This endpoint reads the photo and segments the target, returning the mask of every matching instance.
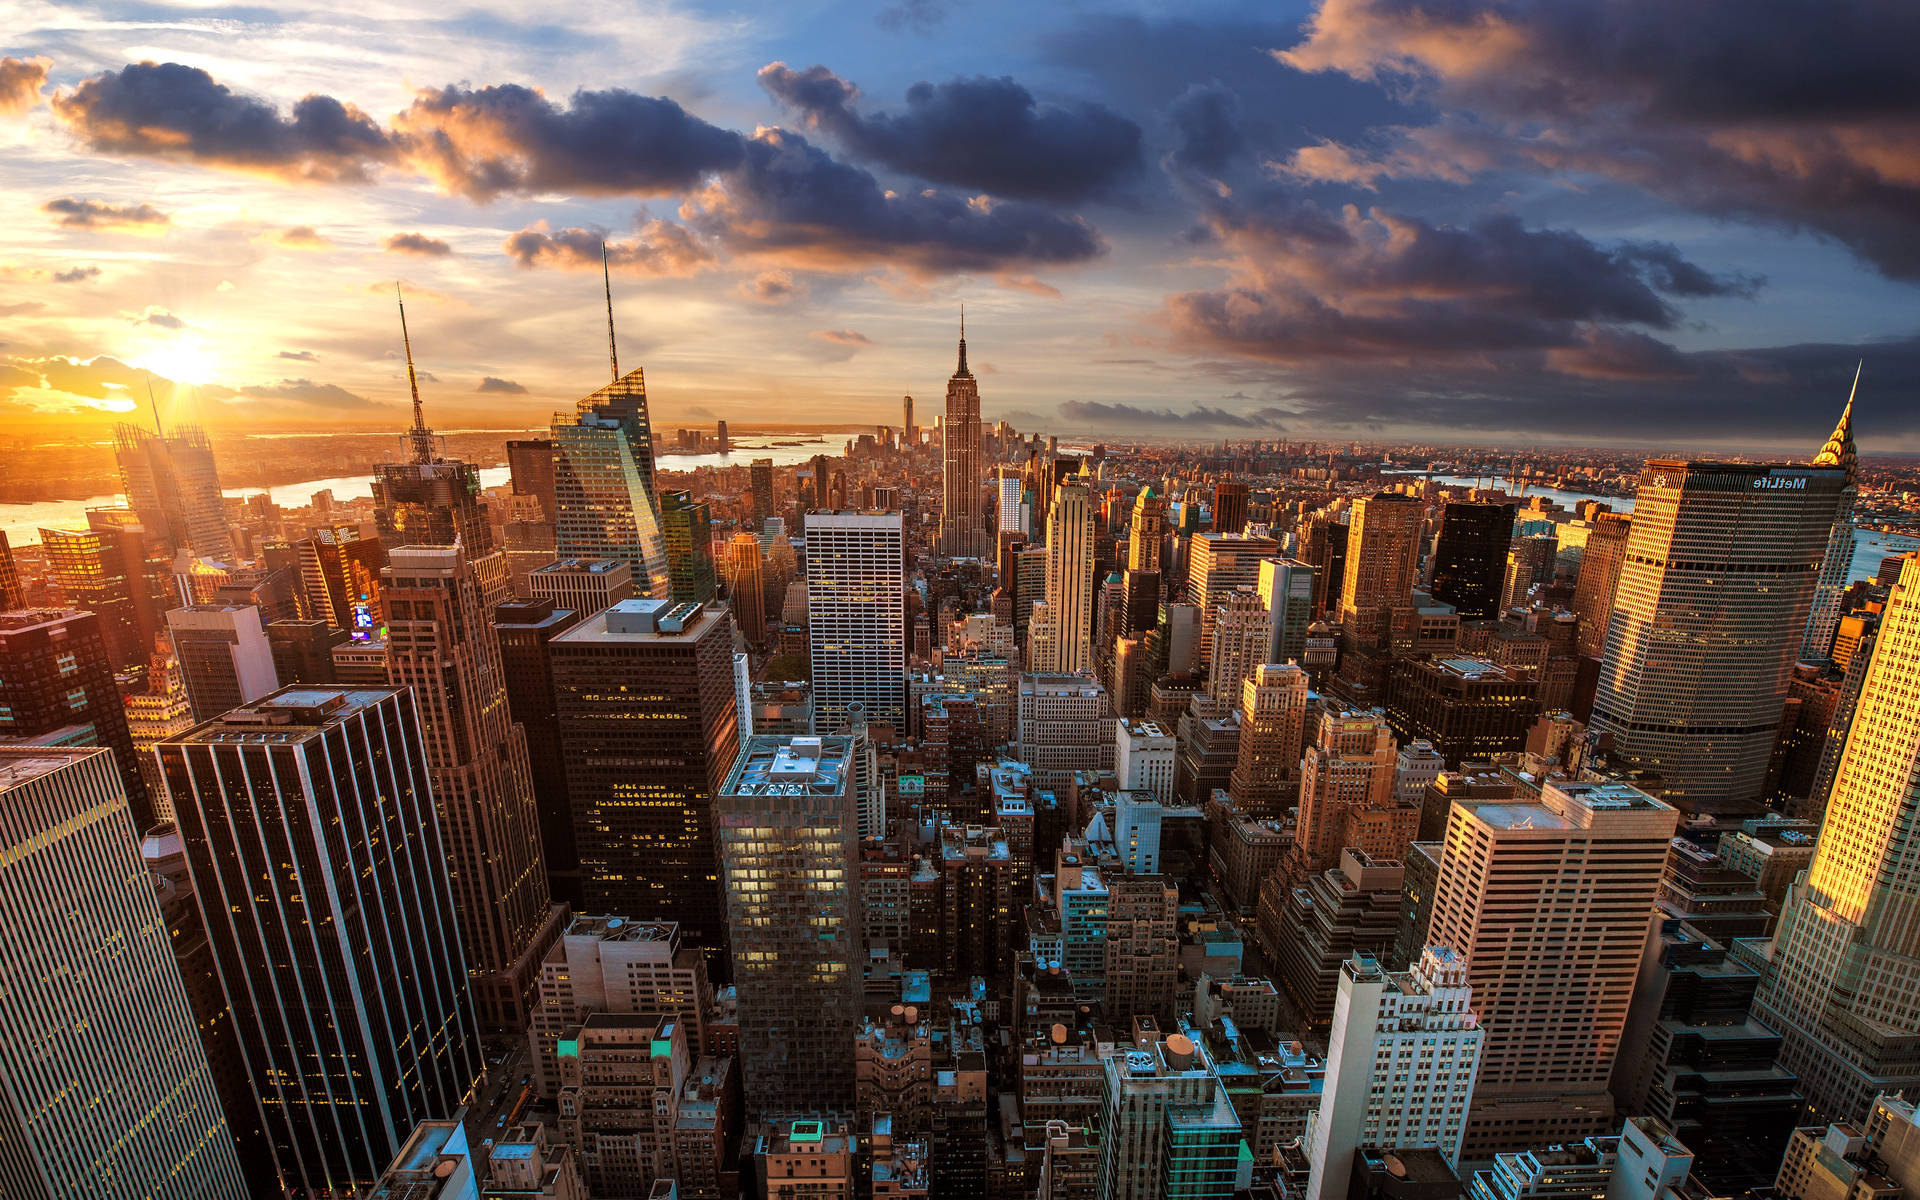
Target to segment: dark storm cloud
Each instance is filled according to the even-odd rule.
[[[286,118],[269,103],[237,94],[197,68],[144,62],[96,77],[55,98],[61,116],[93,150],[177,160],[307,182],[358,181],[378,165],[418,170],[452,192],[483,202],[510,191],[682,196],[682,224],[650,219],[634,240],[609,243],[613,265],[640,273],[683,276],[717,261],[722,252],[752,257],[762,269],[790,263],[822,271],[894,266],[916,275],[1025,269],[1087,261],[1105,251],[1099,235],[1085,219],[1036,203],[922,190],[894,193],[860,167],[838,161],[797,133],[763,128],[750,137],[706,123],[670,100],[615,89],[577,92],[563,105],[519,85],[427,89],[384,131],[358,110],[325,96],[308,96]],[[1010,94],[994,81],[970,81],[934,91],[921,125],[889,125],[899,146],[943,128],[956,97],[979,84],[1013,106],[1022,156],[1058,148],[1078,175],[1055,187],[1070,192],[1114,175],[1111,113],[1037,105],[1022,89]],[[598,232],[536,224],[509,237],[504,248],[522,265],[591,266],[598,255]],[[67,199],[48,207],[68,225],[105,227],[108,210],[98,202]],[[164,213],[144,206],[120,209],[120,224],[164,224]],[[1073,127],[1107,142],[1075,148],[1056,144]],[[1011,187],[1035,164],[1028,157],[1007,169]],[[989,170],[974,144],[967,174]]]
[[[742,159],[741,135],[706,123],[670,99],[644,96],[624,90],[578,91],[562,107],[532,88],[511,84],[472,88],[456,85],[423,91],[395,121],[416,161],[449,190],[483,202],[505,192],[556,191],[589,194],[660,195],[693,189],[712,173],[731,168]]]
[[[1822,442],[1844,403],[1857,361],[1866,361],[1855,411],[1856,427],[1873,440],[1897,441],[1920,436],[1920,407],[1905,401],[1920,390],[1920,336],[1859,345],[1826,343],[1684,353],[1660,348],[1653,361],[1636,360],[1634,369],[1657,368],[1653,373],[1567,374],[1539,360],[1510,359],[1470,369],[1397,368],[1362,361],[1316,372],[1310,378],[1268,379],[1285,391],[1284,406],[1296,412],[1302,427],[1365,431],[1423,430],[1518,442],[1532,437],[1613,445],[1628,440],[1680,451],[1703,442],[1802,447],[1809,456]]]
[[[723,188],[701,197],[691,223],[738,254],[776,258],[791,266],[831,269],[873,264],[896,265],[918,275],[995,270],[1015,265],[1064,264],[1087,261],[1104,253],[1104,244],[1089,222],[1044,206],[1017,201],[977,201],[938,191],[895,193],[884,189],[868,171],[837,161],[793,131],[763,128],[747,143],[745,162],[727,177]]]
[[[1319,149],[1290,165],[1300,177],[1365,185],[1381,177],[1455,179],[1511,170],[1576,177],[1598,173],[1698,211],[1820,231],[1849,247],[1889,277],[1920,281],[1920,104],[1913,81],[1912,47],[1920,42],[1920,5],[1844,0],[1812,9],[1796,0],[1756,0],[1732,12],[1720,5],[1676,5],[1658,0],[1569,0],[1520,6],[1487,0],[1322,0],[1305,40],[1276,56],[1297,69],[1380,81],[1441,111],[1431,124],[1386,126],[1368,138]]]
[[[798,72],[777,61],[759,71],[760,82],[778,101],[799,113],[807,129],[827,134],[854,158],[925,179],[1014,198],[1070,204],[1110,191],[1141,166],[1141,128],[1103,105],[1043,103],[1012,78],[970,77],[937,84],[919,81],[907,90],[905,111],[861,113],[856,106],[858,88],[821,65]]]
[[[83,198],[65,197],[46,202],[42,207],[43,211],[57,218],[62,227],[104,230],[130,230],[148,232],[160,230],[171,224],[171,216],[149,204],[126,205]]]
[[[1169,299],[1170,322],[1183,339],[1215,350],[1292,364],[1382,356],[1398,360],[1469,361],[1488,354],[1555,350],[1564,352],[1567,370],[1579,370],[1583,346],[1594,362],[1621,353],[1622,340],[1601,338],[1597,330],[1674,328],[1680,315],[1670,297],[1751,296],[1759,283],[1752,278],[1716,276],[1686,259],[1670,244],[1651,242],[1596,243],[1571,230],[1528,228],[1514,215],[1491,212],[1464,226],[1441,225],[1380,209],[1329,212],[1281,187],[1232,196],[1192,187],[1215,243],[1236,255],[1228,287],[1180,294]]]
[[[388,252],[427,257],[445,257],[452,253],[452,247],[443,240],[417,233],[397,233],[390,236],[385,243],[385,248]]]
[[[1178,136],[1170,158],[1176,166],[1218,174],[1245,149],[1246,142],[1237,96],[1219,83],[1195,84],[1169,107],[1168,114]]]
[[[515,395],[525,395],[528,389],[516,381],[492,376],[484,376],[475,390],[480,393]]]
[[[11,57],[0,57],[0,115],[22,112],[37,105],[40,100],[40,92],[47,80],[52,61],[43,57],[26,59]]]
[[[396,147],[386,131],[364,112],[325,95],[310,95],[295,104],[289,117],[264,101],[236,93],[199,68],[170,63],[139,62],[86,80],[70,91],[56,93],[52,102],[55,114],[91,148],[99,152],[195,162],[289,178],[324,182],[365,180],[375,165],[395,158]]]
[[[687,228],[660,219],[644,220],[636,237],[628,242],[609,237],[604,231],[575,227],[552,231],[542,222],[509,236],[502,248],[524,268],[540,266],[600,270],[604,245],[607,262],[612,268],[639,275],[664,276],[688,276],[714,263],[714,252]]]
[[[1176,431],[1182,428],[1224,428],[1281,431],[1279,419],[1293,415],[1274,408],[1264,408],[1247,414],[1198,404],[1188,412],[1138,407],[1130,404],[1072,400],[1060,405],[1060,415],[1066,421],[1088,427],[1140,430]]]

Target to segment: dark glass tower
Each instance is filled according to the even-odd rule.
[[[579,861],[553,694],[550,641],[578,623],[579,613],[558,607],[549,599],[512,600],[495,608],[493,622],[499,643],[511,717],[524,728],[539,820],[542,853],[553,898],[577,906],[581,903]]]
[[[716,568],[713,554],[710,506],[704,502],[696,502],[689,491],[669,491],[661,496],[662,527],[665,538],[673,601],[707,604],[717,596]]]
[[[1430,591],[1434,599],[1454,606],[1462,620],[1492,619],[1499,614],[1509,544],[1512,538],[1515,505],[1454,503],[1444,505],[1435,549]]]
[[[154,824],[154,809],[140,768],[98,618],[91,613],[61,608],[0,613],[0,738],[46,738],[59,744],[104,746],[113,751],[136,830],[143,830]]]
[[[231,1016],[281,1179],[302,1194],[350,1195],[376,1181],[420,1120],[449,1118],[458,1110],[484,1068],[439,819],[434,810],[419,719],[410,690],[289,687],[156,746]]]
[[[702,944],[717,977],[727,969],[726,934],[713,841],[712,804],[737,750],[739,737],[733,678],[732,625],[724,609],[631,598],[597,614],[550,641],[554,695],[587,910],[647,921],[677,920],[690,938]]]

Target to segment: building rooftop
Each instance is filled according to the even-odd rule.
[[[631,573],[631,567],[625,560],[590,558],[564,558],[531,570],[530,575],[571,574],[585,573],[594,575],[615,574],[623,570]]]
[[[842,737],[760,735],[751,738],[741,751],[720,792],[736,796],[764,796],[793,795],[836,796],[842,793],[852,760],[853,739]]]
[[[95,755],[110,754],[109,748],[95,746],[66,748],[40,746],[2,745],[0,749],[0,794],[11,789]]]
[[[396,693],[397,689],[290,686],[234,709],[176,737],[164,739],[161,744],[191,744],[253,742],[288,742],[304,740],[324,728],[372,707]]]
[[[553,639],[554,644],[575,645],[585,643],[640,644],[698,637],[722,619],[725,610],[704,607],[694,602],[675,603],[649,598],[624,600],[585,620]]]

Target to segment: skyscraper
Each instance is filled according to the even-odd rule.
[[[4,531],[0,531],[0,611],[12,611],[24,607],[24,597],[13,553]]]
[[[196,722],[207,720],[275,690],[279,685],[270,646],[261,623],[259,609],[252,605],[198,604],[168,612],[168,630]]]
[[[171,550],[190,548],[201,557],[225,561],[232,559],[234,550],[224,513],[224,502],[210,441],[198,427],[177,426],[172,434],[154,433],[124,422],[115,427],[115,457],[129,507],[153,536],[165,539]]]
[[[671,598],[677,602],[709,603],[717,593],[716,569],[713,555],[710,505],[702,501],[696,502],[690,492],[676,489],[661,495],[661,518],[671,582]]]
[[[1799,1076],[1815,1121],[1858,1121],[1876,1093],[1920,1086],[1920,1066],[1912,1049],[1920,1035],[1920,1013],[1913,1000],[1920,987],[1920,961],[1914,954],[1915,917],[1920,903],[1920,833],[1912,819],[1915,779],[1920,776],[1920,710],[1911,691],[1920,665],[1920,557],[1908,556],[1891,595],[1837,769],[1811,865],[1789,893],[1771,948],[1771,968],[1756,998],[1755,1016],[1784,1035],[1782,1063]]]
[[[1340,600],[1340,623],[1360,647],[1370,649],[1379,647],[1387,638],[1393,608],[1409,605],[1417,573],[1420,533],[1424,518],[1424,504],[1418,498],[1398,493],[1382,492],[1355,500],[1346,549],[1345,571]]]
[[[228,1124],[172,951],[169,931],[139,857],[138,840],[111,753],[101,748],[0,747],[0,903],[7,915],[7,983],[0,993],[0,1190],[8,1197],[88,1200],[241,1200],[247,1194]]]
[[[625,560],[632,568],[639,591],[663,600],[671,595],[671,578],[660,520],[654,470],[654,456],[643,370],[638,368],[577,402],[573,419],[556,413],[550,432],[555,446],[555,520],[558,552],[562,558],[609,558]]]
[[[550,642],[579,622],[582,615],[542,599],[508,601],[493,610],[493,627],[499,644],[510,718],[524,730],[534,797],[539,816],[541,854],[552,898],[577,906],[581,901],[579,862],[554,695]]]
[[[1237,763],[1230,778],[1229,791],[1236,806],[1258,818],[1279,818],[1294,806],[1299,793],[1310,691],[1306,673],[1296,664],[1269,664],[1261,666],[1243,682],[1240,703],[1240,734]]]
[[[1857,490],[1857,458],[1852,429],[1852,408],[1861,369],[1857,367],[1853,389],[1832,433],[1811,464],[1820,467],[1838,467],[1846,473],[1844,485],[1816,585],[1814,598],[1800,653],[1803,659],[1821,659],[1829,656],[1852,561],[1854,527],[1851,519]]]
[[[560,559],[546,564],[528,573],[528,589],[532,597],[551,601],[557,607],[574,612],[584,619],[635,595],[634,576],[629,563],[616,559]]]
[[[1279,551],[1279,543],[1270,536],[1233,533],[1205,533],[1194,535],[1190,540],[1185,600],[1199,608],[1201,622],[1199,651],[1203,658],[1211,654],[1215,618],[1219,604],[1226,594],[1241,588],[1257,589],[1261,560],[1274,556]]]
[[[817,729],[835,733],[845,727],[851,705],[862,704],[868,722],[892,724],[898,731],[906,729],[906,627],[903,518],[899,513],[846,513],[809,513],[806,530],[806,580],[808,639]]]
[[[512,493],[517,496],[531,496],[538,501],[545,519],[550,523],[554,518],[555,498],[554,445],[548,438],[520,439],[505,442]]]
[[[718,976],[726,970],[726,924],[721,907],[712,818],[713,798],[739,747],[730,623],[724,610],[633,598],[586,619],[551,642],[554,696],[574,820],[586,910],[649,921],[677,921],[688,938],[703,946]]]
[[[372,484],[376,527],[382,543],[390,549],[401,546],[460,546],[468,561],[489,564],[481,585],[487,609],[507,598],[508,580],[504,558],[490,559],[494,546],[492,528],[481,490],[478,469],[469,463],[444,457],[442,443],[426,424],[413,364],[402,303],[400,313],[414,423],[401,440],[407,461],[376,465]]]
[[[369,640],[377,636],[381,610],[379,592],[380,573],[387,563],[386,549],[378,537],[363,538],[354,526],[314,529],[311,536],[294,544],[302,585],[312,615],[350,634],[355,640]]]
[[[995,531],[1002,537],[1010,535],[1024,539],[1028,527],[1022,512],[1022,500],[1023,482],[1019,473],[1013,469],[1002,467],[996,479],[996,514]]]
[[[1210,655],[1207,689],[1220,714],[1228,711],[1240,703],[1242,685],[1259,667],[1267,662],[1272,640],[1272,619],[1267,604],[1252,590],[1236,590],[1219,598],[1215,605],[1214,634]]]
[[[758,646],[765,639],[765,609],[763,555],[759,540],[752,533],[737,533],[729,540],[727,548],[726,573],[732,612],[742,635],[750,645]]]
[[[757,529],[763,527],[766,520],[774,514],[773,462],[771,458],[756,458],[751,461],[749,468],[753,527]]]
[[[1350,813],[1380,811],[1393,807],[1394,774],[1397,763],[1396,743],[1386,723],[1370,714],[1325,713],[1304,751],[1300,790],[1298,846],[1302,867],[1294,874],[1317,874],[1336,866],[1347,841]],[[1417,826],[1417,812],[1410,815]]]
[[[1164,501],[1156,495],[1151,485],[1142,487],[1135,500],[1130,522],[1128,570],[1159,572],[1162,542],[1165,532]]]
[[[34,609],[0,613],[0,738],[46,738],[63,743],[102,746],[112,750],[135,827],[142,831],[154,823],[155,813],[139,763],[97,618],[91,613],[58,609]]]
[[[523,727],[512,721],[499,643],[482,581],[503,573],[500,551],[470,562],[457,546],[408,546],[393,549],[383,588],[389,623],[388,668],[391,685],[412,688],[420,719],[432,797],[439,811],[449,877],[475,1003],[484,1028],[507,1030],[523,1029],[537,976],[539,957],[558,930],[559,910],[550,910],[548,884],[540,853],[539,824]]]
[[[1270,614],[1270,647],[1265,661],[1277,663],[1298,662],[1304,657],[1307,630],[1312,621],[1313,595],[1316,583],[1316,569],[1307,563],[1294,559],[1271,558],[1260,560],[1257,592]]]
[[[853,738],[760,736],[748,740],[715,799],[716,830],[740,1010],[740,1054],[747,1105],[758,1115],[825,1110],[850,1112],[854,1097],[853,1037],[861,1009],[861,926],[855,869],[859,841]]]
[[[1312,1200],[1346,1200],[1355,1150],[1365,1146],[1383,1150],[1436,1149],[1457,1169],[1484,1033],[1473,1009],[1466,959],[1445,945],[1427,945],[1407,972],[1388,972],[1371,956],[1357,954],[1342,965],[1328,1048],[1325,1087],[1309,1153],[1311,1172],[1306,1195]]]
[[[1678,818],[1675,810],[1625,784],[1548,783],[1536,800],[1456,798],[1452,804],[1427,940],[1454,947],[1466,958],[1477,1011],[1488,1029],[1463,1154],[1469,1159],[1588,1136],[1617,1126],[1608,1087],[1649,930],[1649,918]]]
[[[1664,776],[1666,799],[1689,813],[1756,812],[1826,547],[1847,478],[1842,468],[1653,459],[1643,469],[1591,716],[1594,730],[1613,735],[1615,756]]]
[[[1512,540],[1515,506],[1511,504],[1449,502],[1443,506],[1433,557],[1430,592],[1435,600],[1454,606],[1462,620],[1486,620],[1498,616],[1509,544]]]
[[[947,557],[989,558],[992,553],[992,533],[986,522],[981,499],[982,481],[980,407],[977,382],[967,366],[963,315],[958,350],[958,365],[948,384],[942,436],[944,480],[940,552]]]
[[[231,1017],[281,1178],[300,1192],[348,1194],[377,1180],[417,1122],[453,1116],[482,1073],[483,1060],[441,837],[412,692],[386,689],[287,688],[157,746]]]
[[[903,395],[902,401],[903,411],[903,431],[909,447],[917,444],[918,438],[917,427],[914,422],[914,410],[913,397],[909,395]]]
[[[1616,591],[1632,525],[1631,515],[1598,513],[1582,553],[1572,606],[1577,622],[1576,636],[1578,649],[1583,657],[1598,659],[1604,654]]]
[[[1080,480],[1066,480],[1057,485],[1047,517],[1045,602],[1052,625],[1052,654],[1029,662],[1030,671],[1077,673],[1093,670],[1092,631],[1094,589],[1095,519],[1088,486]]]
[[[1247,521],[1249,502],[1249,488],[1246,483],[1223,480],[1216,484],[1213,501],[1213,531],[1221,533],[1243,533]]]
[[[144,665],[159,630],[153,619],[162,609],[149,589],[143,556],[128,553],[129,546],[110,529],[65,530],[41,527],[40,539],[50,581],[57,584],[68,605],[96,615],[115,670],[126,671]]]

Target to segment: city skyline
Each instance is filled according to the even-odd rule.
[[[429,401],[445,426],[535,426],[597,376],[601,291],[591,279],[605,235],[630,355],[653,367],[659,421],[709,422],[784,393],[828,421],[892,423],[903,391],[934,402],[937,358],[961,302],[972,306],[988,422],[1129,435],[1386,437],[1767,446],[1802,442],[1808,396],[1835,394],[1866,357],[1867,454],[1920,447],[1920,418],[1892,399],[1920,384],[1920,345],[1911,322],[1916,199],[1911,113],[1885,49],[1911,33],[1911,13],[1845,6],[1763,83],[1702,57],[1649,6],[1580,3],[1521,12],[1461,5],[1422,36],[1413,9],[1383,0],[1318,0],[1255,16],[1242,5],[1204,5],[1177,17],[1120,8],[1070,12],[917,2],[746,16],[671,3],[612,18],[559,9],[538,27],[483,9],[419,26],[376,14],[319,28],[299,6],[149,14],[31,9],[0,47],[0,142],[9,148],[0,409],[24,428],[73,431],[147,408],[147,372],[164,418],[213,428],[404,428],[405,364],[375,297],[406,281]],[[1756,20],[1714,34],[1762,56],[1781,26]],[[1465,52],[1481,19],[1502,30],[1498,45]],[[1801,113],[1783,114],[1768,89],[1804,99]]]
[[[1099,0],[1069,5],[897,0],[725,11],[707,0],[405,7],[16,1],[0,47],[0,996],[0,1196],[25,1200],[660,1200],[1920,1200],[1920,413],[1919,99],[1908,63],[1920,16],[1883,3],[1658,5],[1652,0]]]

